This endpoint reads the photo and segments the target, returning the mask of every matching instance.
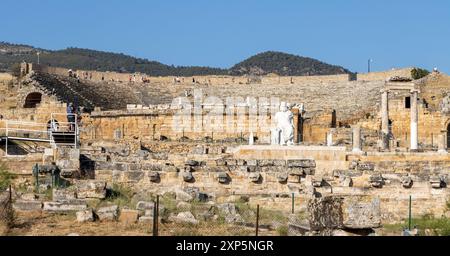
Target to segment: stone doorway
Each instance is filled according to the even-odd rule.
[[[25,100],[24,107],[25,108],[36,108],[37,104],[40,104],[42,99],[42,94],[38,92],[34,92],[29,94],[28,94]]]

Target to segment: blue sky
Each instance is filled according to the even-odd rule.
[[[127,0],[82,0],[72,1],[50,0],[2,0],[0,7],[0,41],[28,44],[46,49],[62,49],[70,46],[118,52],[176,65],[194,65],[228,67],[254,54],[268,50],[273,50],[311,57],[333,64],[341,65],[355,72],[367,72],[367,59],[373,58],[372,68],[377,71],[400,67],[417,66],[429,69],[436,67],[450,75],[450,1],[446,0],[314,0],[190,0]]]

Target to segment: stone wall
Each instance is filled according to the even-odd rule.
[[[145,74],[136,73],[103,72],[87,70],[73,70],[78,77],[96,81],[136,82],[141,82],[145,80],[150,83],[163,83],[167,84],[171,83],[194,84],[222,85],[241,84],[245,84],[256,83],[251,77],[225,76],[203,76],[181,77],[170,76],[168,77],[152,77]],[[258,79],[259,83],[264,84],[291,84],[324,83],[343,82],[350,81],[351,75],[343,74],[345,75],[304,76],[263,76]],[[382,72],[376,72],[365,74],[357,74],[357,80],[364,81],[383,81],[393,76],[411,77],[411,72],[412,68],[401,69]],[[45,72],[52,74],[68,76],[68,68],[52,67],[34,64],[32,69]]]

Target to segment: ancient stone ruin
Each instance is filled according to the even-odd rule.
[[[410,69],[358,75],[355,80],[345,75],[298,77],[261,77],[257,81],[245,77],[209,76],[191,78],[149,77],[139,74],[136,80],[128,81],[129,74],[80,70],[69,73],[66,69],[23,63],[20,77],[0,76],[0,119],[1,162],[20,177],[21,186],[29,187],[24,191],[17,190],[14,206],[17,211],[75,212],[78,222],[105,221],[118,221],[126,223],[152,222],[155,196],[171,196],[180,211],[173,215],[163,204],[159,209],[167,222],[197,224],[205,219],[213,219],[224,214],[226,223],[247,223],[246,216],[233,200],[244,198],[248,205],[290,213],[292,196],[295,199],[292,212],[307,212],[307,224],[291,216],[289,222],[289,234],[330,235],[342,232],[356,234],[372,234],[384,224],[400,222],[408,215],[409,196],[413,198],[414,215],[447,215],[446,201],[449,197],[448,183],[450,166],[450,117],[448,106],[449,77],[441,73],[433,73],[419,81],[410,79]],[[89,202],[99,202],[117,196],[117,186],[124,186],[132,191],[137,203],[131,208],[112,204],[93,209]],[[196,215],[191,202],[210,202],[211,207]],[[67,110],[69,102],[76,106],[75,117],[71,120]],[[51,199],[39,192],[53,187]],[[58,171],[49,169],[44,166],[56,166]],[[145,194],[153,195],[146,198],[139,198]],[[268,230],[276,224],[270,223]]]

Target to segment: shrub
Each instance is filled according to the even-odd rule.
[[[4,165],[0,164],[0,191],[3,191],[7,189],[12,182],[13,178],[14,180],[16,176],[13,174],[7,171],[6,167]]]
[[[430,74],[431,73],[427,70],[419,68],[414,68],[413,70],[412,68],[411,75],[414,80],[420,79]]]

